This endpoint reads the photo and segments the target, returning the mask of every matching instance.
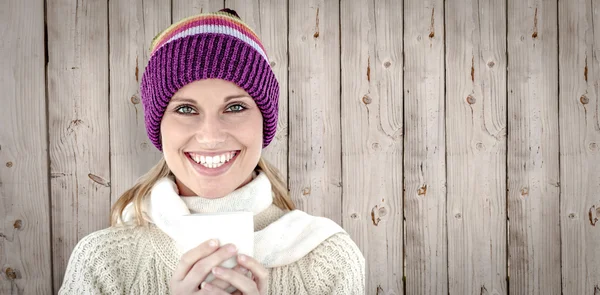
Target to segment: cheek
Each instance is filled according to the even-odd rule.
[[[194,131],[189,126],[178,120],[174,117],[169,115],[165,115],[161,122],[160,128],[161,138],[163,141],[163,145],[166,143],[172,145],[176,144],[180,141],[189,136],[189,134]]]
[[[262,117],[259,112],[259,115],[254,115],[248,118],[236,126],[233,131],[240,142],[244,144],[247,148],[258,149],[262,149],[263,123]]]
[[[161,142],[163,147],[163,151],[168,153],[172,150],[176,150],[183,140],[184,136],[184,129],[179,126],[176,121],[166,115],[161,122],[160,129],[160,134]]]

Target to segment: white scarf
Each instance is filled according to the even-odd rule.
[[[169,176],[158,180],[151,190],[150,196],[146,201],[142,210],[149,220],[173,239],[181,250],[180,235],[175,220],[181,220],[177,217],[193,213],[202,213],[247,211],[257,215],[272,205],[273,197],[270,182],[264,172],[261,173],[249,183],[244,186],[221,198],[215,199],[210,199],[199,197],[180,197],[176,184]],[[299,260],[328,238],[337,233],[345,232],[339,225],[327,218],[312,216],[297,209],[289,212],[263,229],[255,232],[254,243],[254,258],[267,268],[271,268],[290,264]],[[136,215],[131,202],[123,212],[122,219],[125,224],[131,223]]]

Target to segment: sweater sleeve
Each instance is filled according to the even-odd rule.
[[[350,295],[365,294],[365,260],[357,245],[356,245],[347,233],[339,233],[326,240],[318,247],[307,255],[307,259],[303,259],[302,273],[304,284],[308,294]]]
[[[119,278],[118,257],[113,246],[117,242],[113,232],[109,230],[102,230],[90,234],[79,241],[71,254],[62,285],[58,293],[59,295],[80,294],[124,294],[121,282],[123,278]]]

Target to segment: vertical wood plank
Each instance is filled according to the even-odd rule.
[[[536,0],[508,0],[508,119],[508,182],[509,254],[510,294],[561,294],[560,271],[559,174],[558,93],[558,77],[557,2]]]
[[[289,42],[289,111],[290,115],[289,154],[289,184],[291,195],[298,208],[314,215],[328,217],[341,225],[341,155],[340,112],[339,19],[339,7],[337,1],[310,0],[312,1],[290,1]]]
[[[404,168],[405,178],[405,203],[404,208],[406,223],[405,243],[406,263],[406,294],[448,294],[446,218],[446,185],[445,147],[444,54],[444,0],[406,0],[404,4],[405,25],[404,30],[405,71],[404,76],[405,131]]]
[[[224,8],[225,0],[172,0],[172,24],[184,18],[196,15],[201,13],[214,12]]]
[[[241,19],[251,27],[259,37],[267,53],[273,71],[278,80],[280,89],[279,103],[278,124],[276,136],[268,147],[263,150],[263,154],[267,160],[275,166],[280,172],[284,180],[287,181],[288,176],[287,172],[288,168],[288,115],[288,50],[287,46],[288,38],[288,16],[287,1],[273,0],[228,0],[224,2],[226,7],[236,10]]]
[[[562,248],[562,278],[564,294],[600,294],[600,253],[597,248],[600,243],[600,171],[600,101],[598,97],[600,74],[600,2],[596,0],[591,1],[576,0],[572,1],[559,1],[559,90],[560,178],[561,199],[560,216]]]
[[[403,268],[402,214],[403,178],[402,164],[403,142],[403,64],[402,55],[403,9],[401,1],[360,1],[342,0],[340,13],[341,33],[341,80],[342,90],[341,112],[342,118],[343,218],[344,226],[355,240],[364,254],[367,262],[367,282],[366,289],[368,294],[403,294],[402,272]]]
[[[482,0],[459,0],[446,3],[446,43],[447,129],[447,181],[448,256],[449,294],[507,294],[506,217],[506,5],[505,0],[496,1]]]
[[[0,294],[52,294],[52,282],[49,199],[48,190],[47,120],[46,115],[45,70],[44,18],[44,3],[40,1],[1,1],[0,6],[0,37],[3,41],[0,45],[0,90],[2,88],[0,116]]]
[[[76,243],[85,235],[108,226],[110,205],[109,126],[108,59],[108,1],[86,1],[48,0],[47,5],[48,47],[48,102],[52,211],[54,288],[56,293],[61,285],[68,259]]]
[[[153,0],[139,0],[134,2],[130,1],[109,1],[110,59],[110,130],[111,184],[111,203],[114,204],[122,194],[134,184],[136,180],[158,162],[162,155],[152,144],[146,135],[144,120],[144,113],[139,90],[142,76],[149,57],[149,49],[152,39],[161,31],[170,25],[170,12],[171,6],[169,1]]]

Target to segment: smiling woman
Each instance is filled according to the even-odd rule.
[[[231,292],[235,294],[365,294],[365,260],[357,246],[343,229],[330,219],[312,216],[295,209],[285,184],[274,167],[261,157],[262,151],[273,139],[277,125],[279,86],[261,42],[251,29],[243,23],[235,11],[226,9],[216,13],[202,14],[179,21],[158,35],[151,45],[151,56],[142,79],[141,92],[148,137],[163,155],[162,159],[121,196],[112,208],[110,228],[95,232],[80,240],[70,258],[60,294],[227,294]],[[222,245],[217,237],[212,237],[190,250],[183,251],[183,246],[192,237],[202,236],[208,228],[238,233],[225,217],[239,211],[253,213],[254,232],[247,231],[254,252],[244,253],[236,243]],[[216,214],[224,217],[221,224],[190,225],[191,218],[181,217],[196,214]],[[238,264],[233,269],[223,263],[232,259]]]
[[[161,127],[163,154],[169,168],[176,176],[176,182],[182,196],[195,196],[200,195],[206,198],[219,198],[250,182],[252,173],[255,169],[261,154],[263,142],[263,118],[260,110],[252,98],[241,88],[231,82],[218,79],[206,79],[189,83],[177,91],[168,105],[162,120]],[[186,97],[185,101],[178,97]]]

